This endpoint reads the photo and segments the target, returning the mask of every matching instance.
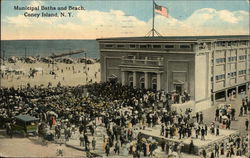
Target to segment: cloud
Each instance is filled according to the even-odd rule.
[[[17,27],[26,27],[31,26],[32,22],[28,19],[22,15],[18,15],[18,16],[11,17],[7,17],[5,21],[10,24],[13,24]]]
[[[27,5],[33,7],[37,7],[43,5],[43,2],[38,0],[34,0],[36,1],[32,1]],[[29,13],[34,13],[38,11],[35,10],[32,11],[30,10],[25,11]]]
[[[20,15],[12,17],[6,17],[4,20],[5,23],[3,27],[9,26],[9,29],[4,29],[6,33],[4,33],[2,39],[30,39],[34,38],[51,39],[85,39],[106,37],[145,36],[152,26],[152,19],[145,22],[133,16],[127,16],[123,11],[117,10],[111,10],[106,12],[94,10],[87,10],[83,11],[74,12],[74,18],[26,18]],[[171,16],[168,18],[158,15],[155,18],[155,27],[161,34],[166,36],[171,35],[171,36],[180,35],[219,35],[248,34],[249,27],[249,13],[245,11],[216,10],[212,8],[204,8],[195,11],[191,16],[183,20],[179,20]],[[7,33],[11,29],[16,31],[16,33]]]
[[[165,18],[161,16],[157,16],[155,22],[160,33],[161,31],[166,35],[222,35],[229,34],[227,35],[236,34],[248,34],[249,26],[249,13],[245,11],[236,11],[232,12],[227,10],[217,10],[210,8],[205,8],[197,10],[191,15],[191,16],[184,20],[178,20],[172,17],[168,18]]]
[[[35,1],[31,1],[29,5],[32,6],[36,7],[34,6],[40,6],[44,3],[42,1],[36,0]]]

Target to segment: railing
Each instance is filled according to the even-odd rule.
[[[125,65],[129,65],[144,66],[163,66],[163,58],[160,58],[155,60],[144,58],[146,59],[139,59],[131,58],[133,59],[122,58],[122,64]]]

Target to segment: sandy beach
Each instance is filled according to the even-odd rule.
[[[72,86],[82,85],[88,83],[100,82],[100,64],[98,63],[91,64],[87,64],[85,70],[85,63],[78,63],[68,64],[56,62],[54,65],[40,62],[32,63],[24,63],[20,61],[16,63],[10,63],[6,62],[3,66],[2,64],[1,67],[12,70],[17,70],[21,71],[20,73],[10,72],[6,73],[1,76],[1,87],[15,87],[15,88],[27,86],[27,82],[32,86],[41,86],[39,85],[47,86],[49,82],[55,87],[60,81],[61,85]],[[34,77],[30,75],[31,69],[35,69]],[[55,74],[51,74],[52,71]]]

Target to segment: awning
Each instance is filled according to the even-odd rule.
[[[184,84],[186,82],[179,80],[175,80],[174,79],[173,84]]]
[[[39,121],[38,120],[40,119],[27,115],[19,115],[14,117],[17,119],[25,122]]]
[[[107,78],[109,78],[113,79],[118,78],[115,74],[112,74],[112,75]]]

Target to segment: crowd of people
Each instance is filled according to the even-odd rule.
[[[11,130],[11,125],[14,124],[14,116],[21,114],[26,114],[34,117],[39,118],[38,134],[42,137],[48,136],[47,129],[56,131],[54,137],[58,139],[64,134],[66,141],[78,130],[80,134],[80,145],[85,147],[85,151],[95,150],[96,144],[95,137],[90,141],[88,131],[94,137],[96,132],[97,122],[105,128],[105,134],[103,137],[103,149],[108,157],[113,148],[116,154],[121,154],[126,155],[130,154],[134,157],[140,157],[140,153],[146,156],[152,156],[156,154],[156,150],[159,144],[168,155],[175,151],[180,155],[183,150],[183,143],[169,143],[165,141],[158,143],[153,139],[146,139],[136,132],[136,130],[148,127],[154,127],[158,125],[162,126],[159,132],[163,137],[177,139],[190,138],[193,134],[197,138],[204,140],[206,135],[210,132],[215,135],[219,135],[219,128],[215,124],[209,126],[203,122],[203,112],[196,113],[196,120],[191,115],[191,109],[187,109],[183,115],[171,110],[171,105],[173,103],[173,95],[160,91],[140,89],[135,89],[129,86],[124,86],[114,81],[102,83],[96,83],[84,86],[68,87],[58,84],[57,88],[50,85],[47,87],[32,87],[28,86],[22,89],[6,88],[0,89],[0,128],[8,128],[8,134],[12,133]],[[191,140],[190,153],[194,153]],[[216,120],[222,120],[217,114],[216,109]],[[185,94],[186,98],[184,102],[189,99],[188,94]],[[241,153],[247,153],[244,149]]]

